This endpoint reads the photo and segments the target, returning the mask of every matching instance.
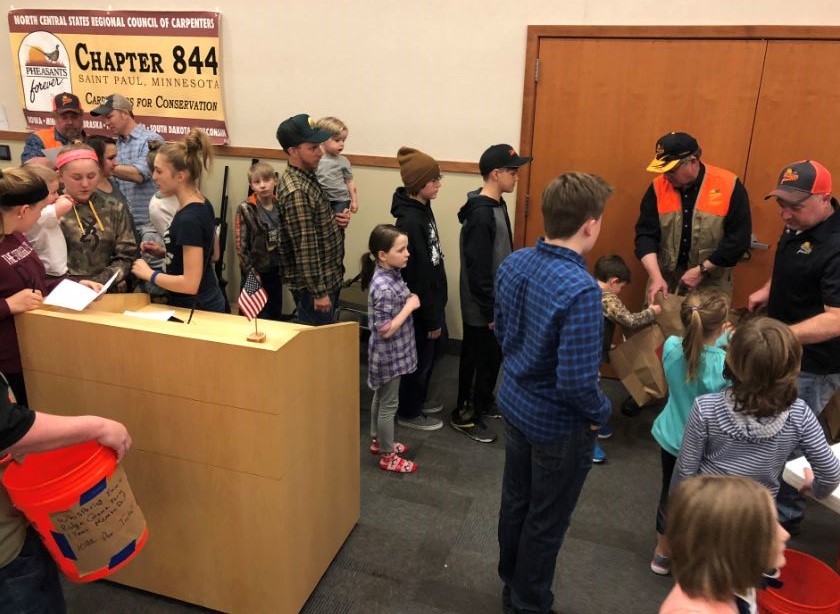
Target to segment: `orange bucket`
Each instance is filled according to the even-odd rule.
[[[840,576],[830,567],[818,559],[804,553],[793,550],[785,550],[786,564],[782,569],[780,578],[784,584],[780,589],[770,588],[758,591],[757,599],[760,614],[840,614]]]
[[[5,470],[2,481],[14,506],[20,510],[34,526],[48,550],[65,576],[76,582],[90,582],[107,576],[127,564],[144,546],[148,536],[148,528],[122,468],[116,461],[115,453],[94,440],[48,452],[28,454],[21,463],[12,462]]]

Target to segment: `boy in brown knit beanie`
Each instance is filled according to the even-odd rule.
[[[442,411],[441,404],[426,404],[429,383],[435,359],[445,335],[445,308],[447,300],[447,281],[437,226],[430,202],[437,196],[440,187],[441,176],[439,164],[430,156],[414,148],[400,147],[397,156],[404,187],[398,187],[393,196],[391,212],[396,219],[395,225],[408,236],[409,262],[401,272],[408,288],[420,298],[420,308],[414,312],[413,318],[418,360],[417,371],[401,378],[399,407],[397,421],[400,426],[431,431],[443,427],[440,419],[426,415]]]

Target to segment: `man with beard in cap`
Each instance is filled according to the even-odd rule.
[[[53,150],[56,155],[60,148],[77,140],[84,140],[85,136],[83,129],[83,111],[78,97],[71,93],[65,92],[55,96],[53,100],[53,113],[55,121],[55,125],[34,132],[27,137],[21,157],[21,163],[39,163],[54,169],[55,154],[51,159],[46,155],[45,150]]]
[[[718,287],[732,295],[732,269],[749,248],[751,240],[751,219],[748,195],[740,179],[730,171],[701,162],[702,151],[695,138],[685,132],[670,132],[657,140],[655,157],[646,170],[658,174],[643,197],[636,227],[635,252],[649,275],[647,297],[650,304],[658,292],[673,292],[681,287],[688,290],[709,286]]]

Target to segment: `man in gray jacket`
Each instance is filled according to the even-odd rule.
[[[463,333],[459,370],[458,403],[451,416],[451,427],[476,441],[486,443],[494,441],[497,437],[486,425],[484,417],[501,418],[493,393],[501,364],[501,352],[493,331],[494,287],[496,272],[500,264],[512,251],[512,232],[506,204],[502,195],[513,191],[517,183],[519,167],[531,161],[531,157],[520,157],[510,145],[500,144],[489,147],[480,158],[479,167],[484,183],[483,188],[469,193],[467,202],[459,211],[458,218],[462,225],[460,236],[460,253],[461,261],[460,292]]]

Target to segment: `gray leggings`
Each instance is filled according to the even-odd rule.
[[[381,454],[386,454],[392,452],[394,447],[394,422],[399,403],[399,393],[400,375],[383,384],[375,390],[371,406],[370,436],[378,440]]]

